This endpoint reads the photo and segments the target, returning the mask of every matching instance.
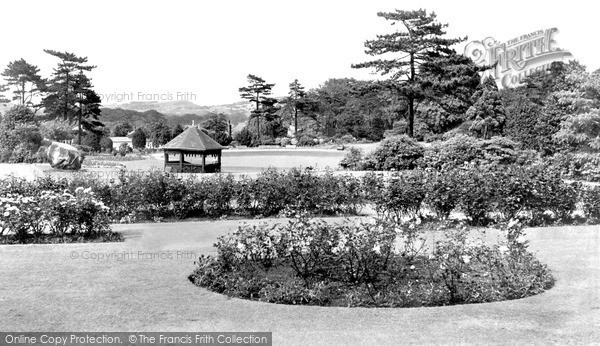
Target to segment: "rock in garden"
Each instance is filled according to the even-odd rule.
[[[51,166],[56,169],[75,170],[79,170],[84,159],[84,156],[74,147],[70,145],[62,143],[56,142],[52,142],[48,147],[46,154]]]

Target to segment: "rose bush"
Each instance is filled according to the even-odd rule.
[[[235,297],[277,303],[340,306],[396,307],[441,305],[486,302],[520,298],[540,293],[553,286],[554,280],[546,266],[540,263],[528,250],[520,222],[513,220],[501,228],[502,240],[491,244],[475,241],[475,230],[465,225],[444,224],[437,226],[436,232],[446,234],[432,249],[426,249],[423,229],[413,223],[392,222],[388,219],[339,223],[330,223],[319,220],[312,220],[302,214],[294,216],[286,225],[270,224],[244,225],[232,234],[220,238],[215,245],[218,253],[214,256],[201,256],[196,263],[197,267],[189,278],[196,285]]]

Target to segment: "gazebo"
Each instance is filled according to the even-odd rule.
[[[196,126],[191,126],[172,140],[163,146],[165,162],[164,168],[175,173],[205,173],[220,172],[221,168],[221,156],[223,147]],[[194,163],[186,161],[186,157],[190,160],[197,157],[201,158],[201,162]],[[213,158],[213,162],[207,163],[207,157]]]

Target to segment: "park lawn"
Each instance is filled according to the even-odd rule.
[[[598,342],[600,336],[600,226],[538,228],[527,230],[532,250],[537,251],[541,261],[549,265],[557,280],[556,286],[544,294],[519,300],[493,303],[432,308],[390,309],[343,308],[279,305],[226,298],[193,285],[186,279],[193,269],[196,255],[214,253],[212,246],[218,236],[233,231],[241,221],[224,220],[181,223],[114,225],[114,230],[122,232],[126,239],[123,243],[0,246],[0,325],[3,331],[273,331],[274,344],[387,344],[410,343],[442,344],[455,343],[486,344],[508,343],[565,344]],[[105,254],[130,254],[129,258],[105,260],[80,259],[82,255]],[[145,256],[164,256],[152,259]]]

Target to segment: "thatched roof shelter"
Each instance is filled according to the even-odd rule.
[[[218,143],[196,126],[192,126],[161,147],[164,151],[165,161],[165,170],[168,170],[179,173],[191,173],[220,172],[221,168],[221,158],[223,146]],[[193,163],[185,160],[186,157],[190,158],[197,157],[201,157],[201,163]],[[215,162],[209,163],[205,162],[207,157],[217,158]],[[171,160],[171,156],[175,156],[175,160]]]

